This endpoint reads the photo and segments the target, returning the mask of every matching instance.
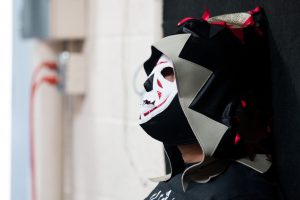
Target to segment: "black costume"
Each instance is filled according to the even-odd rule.
[[[270,168],[271,164],[267,143],[270,132],[270,114],[268,86],[268,60],[266,54],[266,42],[265,19],[259,7],[251,11],[211,17],[206,11],[201,19],[187,18],[178,23],[179,29],[177,34],[166,37],[152,46],[152,56],[143,64],[148,77],[144,85],[147,92],[144,96],[140,118],[140,125],[152,137],[163,142],[172,170],[171,174],[153,180],[162,181],[155,190],[146,199],[251,199],[255,195],[256,185],[262,185],[258,191],[260,199],[272,199],[273,185],[263,178],[263,174]],[[202,161],[186,167],[176,145],[190,144],[199,143],[205,156]],[[169,70],[174,70],[176,81],[172,82],[163,79]],[[243,189],[242,183],[249,185],[248,189]]]
[[[275,185],[270,181],[269,181],[261,174],[243,165],[234,162],[221,174],[219,176],[204,184],[194,183],[196,182],[191,182],[187,191],[185,192],[182,191],[181,179],[182,173],[178,174],[171,179],[167,182],[160,182],[156,187],[149,195],[145,200],[213,200],[271,200],[276,199]]]

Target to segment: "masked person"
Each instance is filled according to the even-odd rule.
[[[171,173],[166,176],[152,179],[161,183],[145,199],[150,200],[196,200],[241,199],[245,200],[270,199],[275,199],[275,188],[273,182],[267,178],[266,172],[271,168],[268,144],[271,131],[270,119],[271,112],[268,63],[264,15],[259,7],[251,11],[211,17],[206,11],[201,19],[187,18],[181,21],[177,33],[162,39],[152,46],[152,53],[150,57],[144,64],[145,71],[148,76],[144,84],[145,91],[140,109],[139,123],[146,133],[155,139],[162,142],[171,167]]]

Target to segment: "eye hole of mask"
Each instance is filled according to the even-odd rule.
[[[161,72],[162,76],[167,80],[171,82],[174,82],[175,79],[174,72],[173,68],[169,67],[164,68]]]

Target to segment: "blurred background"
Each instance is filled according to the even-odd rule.
[[[13,0],[13,53],[12,166],[12,200],[60,200],[99,199],[103,200],[122,199],[143,199],[156,184],[147,180],[154,176],[161,176],[164,172],[164,158],[162,145],[143,133],[137,122],[138,116],[139,93],[142,88],[143,79],[146,77],[141,65],[150,55],[150,44],[162,37],[162,0],[123,0]]]
[[[284,199],[298,200],[300,196],[299,169],[300,159],[298,155],[300,123],[300,67],[300,29],[298,25],[300,17],[300,1],[294,0],[287,1],[281,0],[266,1],[260,0],[205,0],[201,1],[159,0],[6,0],[0,6],[0,35],[1,52],[0,85],[1,96],[0,113],[0,155],[0,198],[4,200],[119,200],[143,199],[155,186],[148,178],[162,175],[167,170],[162,145],[144,134],[137,122],[139,100],[145,75],[140,65],[150,56],[150,45],[163,36],[175,33],[177,21],[188,16],[200,18],[204,10],[208,7],[213,15],[251,10],[259,5],[264,7],[269,21],[269,41],[273,83],[274,132],[274,162],[276,174],[281,187]]]

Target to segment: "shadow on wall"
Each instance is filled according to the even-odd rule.
[[[269,34],[270,40],[270,50],[272,69],[272,75],[274,119],[274,128],[275,132],[274,137],[274,145],[275,143],[274,152],[274,162],[276,165],[276,173],[279,180],[282,193],[281,195],[281,199],[297,199],[300,195],[299,189],[299,182],[297,177],[300,177],[298,169],[300,164],[296,154],[296,148],[300,143],[299,136],[300,128],[299,126],[300,122],[299,117],[300,107],[299,100],[297,97],[297,91],[295,87],[295,81],[289,72],[282,58],[271,33]]]

